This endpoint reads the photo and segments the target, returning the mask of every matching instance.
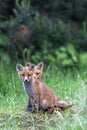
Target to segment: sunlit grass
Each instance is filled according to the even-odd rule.
[[[35,113],[30,113],[26,111],[27,102],[28,98],[23,89],[21,82],[18,77],[17,74],[16,70],[12,69],[1,68],[0,73],[1,71],[0,78],[1,79],[0,86],[0,130],[86,130],[87,128],[87,87],[86,82],[87,84],[87,78],[86,80],[87,75],[86,71],[82,71],[82,72],[74,70],[70,70],[64,71],[60,70],[59,68],[54,66],[50,66],[45,69],[43,75],[42,80],[52,88],[57,96],[61,99],[67,101],[72,101],[74,105],[73,106],[71,110],[69,109],[65,111],[61,114],[57,112],[52,113],[54,114],[49,114],[45,113],[42,111]]]

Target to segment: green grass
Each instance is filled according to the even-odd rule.
[[[85,70],[81,71],[71,70],[64,71],[60,70],[57,66],[50,66],[44,70],[42,80],[52,88],[57,96],[61,99],[67,101],[72,101],[74,105],[73,106],[71,110],[69,109],[61,113],[55,112],[52,114],[48,114],[41,111],[36,113],[30,113],[26,111],[27,102],[28,98],[23,89],[21,82],[18,77],[17,73],[15,69],[8,66],[2,66],[0,70],[0,130],[86,130],[87,128],[87,84],[86,86],[87,80],[87,73]]]

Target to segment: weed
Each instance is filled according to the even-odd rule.
[[[52,65],[51,65],[46,69],[48,70],[44,70],[42,80],[52,88],[57,96],[61,99],[68,101],[73,101],[73,105],[74,104],[71,110],[66,110],[60,114],[59,112],[55,112],[52,114],[48,114],[42,111],[38,111],[37,113],[31,113],[26,111],[27,99],[28,98],[24,91],[21,83],[17,75],[16,70],[9,68],[11,69],[5,69],[5,67],[2,67],[1,70],[0,79],[1,77],[0,88],[0,130],[47,130],[86,130],[87,126],[87,88],[86,81],[87,73],[83,71],[81,73],[76,71],[68,70],[70,71],[64,71],[62,72],[59,68]]]

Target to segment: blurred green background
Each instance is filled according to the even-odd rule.
[[[8,64],[16,64],[17,62],[21,62],[23,63],[27,61],[32,61],[30,62],[38,63],[39,61],[43,61],[48,65],[51,63],[55,64],[58,66],[67,68],[71,67],[75,67],[77,68],[82,67],[86,67],[87,65],[86,61],[87,57],[87,0],[55,0],[43,0],[45,1],[37,0],[0,0],[0,59],[1,63]]]

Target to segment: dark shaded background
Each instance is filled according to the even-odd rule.
[[[85,60],[87,57],[87,0],[55,0],[43,0],[45,1],[37,0],[0,0],[0,58],[1,62],[5,62],[5,64],[14,63],[18,62],[19,60],[22,62],[29,61],[37,63],[40,61],[43,61],[48,64],[50,63],[54,63],[60,66],[66,67],[70,67],[73,66],[78,67],[81,65],[86,66],[86,64]]]

